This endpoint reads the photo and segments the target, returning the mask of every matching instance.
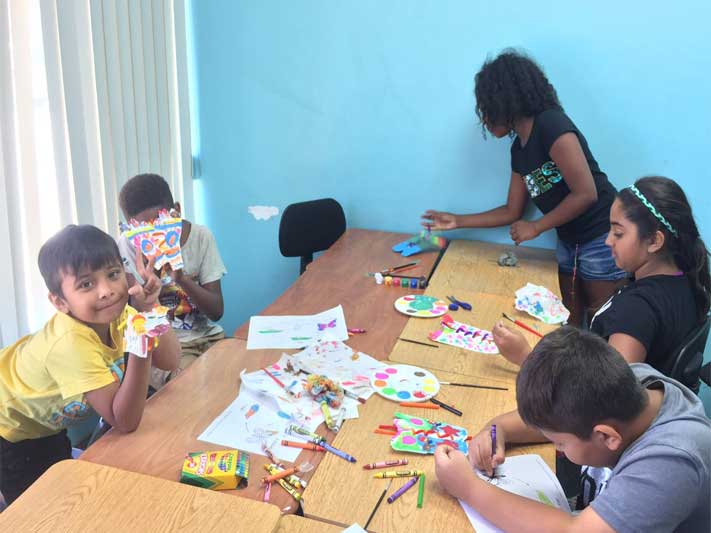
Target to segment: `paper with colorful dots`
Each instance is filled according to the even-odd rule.
[[[394,304],[396,310],[409,316],[424,318],[432,318],[444,315],[448,309],[448,304],[444,301],[436,297],[424,295],[407,295],[397,299]]]
[[[439,391],[440,385],[438,380],[432,373],[425,369],[409,365],[387,365],[372,374],[370,380],[371,385],[377,394],[389,400],[400,402],[423,402],[435,396]]]
[[[397,451],[425,454],[433,454],[437,446],[445,442],[456,449],[466,454],[468,450],[467,440],[468,433],[466,429],[446,423],[434,421],[397,412],[393,422],[397,430],[398,434],[391,439],[391,447]]]
[[[491,332],[470,325],[455,321],[449,315],[445,315],[442,319],[441,328],[429,334],[429,338],[434,341],[475,352],[491,354],[498,354],[499,350],[495,343]]]
[[[521,288],[515,292],[515,309],[523,311],[547,324],[555,324],[567,322],[570,314],[569,310],[564,306],[560,298],[546,287],[536,285],[528,282],[526,286]]]

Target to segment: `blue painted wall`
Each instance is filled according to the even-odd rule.
[[[199,128],[198,155],[203,170],[197,183],[197,219],[213,228],[230,273],[224,280],[226,312],[223,322],[228,332],[269,303],[295,279],[299,260],[281,258],[277,245],[278,218],[258,222],[246,212],[249,205],[274,205],[282,209],[290,203],[329,195],[341,201],[350,226],[416,233],[419,214],[429,207],[468,213],[493,207],[505,200],[509,171],[508,140],[484,140],[474,114],[473,77],[485,58],[507,46],[523,47],[543,65],[570,116],[584,132],[600,164],[617,186],[624,186],[643,174],[658,173],[678,179],[692,199],[703,235],[711,242],[707,160],[711,126],[711,49],[707,37],[711,3],[699,0],[676,3],[625,2],[513,1],[384,2],[249,1],[192,1],[195,107]],[[462,232],[461,236],[507,242],[507,229]],[[553,247],[551,234],[539,238],[535,245]]]

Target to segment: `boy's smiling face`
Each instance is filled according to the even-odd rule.
[[[63,270],[61,285],[62,295],[50,294],[50,300],[57,309],[90,326],[103,326],[107,325],[120,316],[128,301],[128,285],[123,266],[117,262],[93,271],[86,265],[73,274]]]

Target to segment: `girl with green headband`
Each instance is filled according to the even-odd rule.
[[[632,275],[632,280],[601,307],[592,319],[591,330],[606,339],[629,362],[645,362],[664,373],[670,372],[670,358],[688,335],[706,319],[710,308],[711,280],[709,272],[709,254],[696,225],[690,205],[681,187],[673,180],[662,177],[646,177],[636,181],[634,185],[620,191],[612,206],[610,216],[610,230],[606,243],[610,247],[617,266]],[[522,334],[497,324],[493,332],[495,341],[504,357],[520,365],[531,350]],[[688,387],[695,387],[698,383],[698,373],[690,372]]]

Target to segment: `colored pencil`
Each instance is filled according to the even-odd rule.
[[[462,412],[455,408],[436,399],[437,398],[432,398],[430,401],[435,404],[438,405],[444,409],[458,416],[462,416],[463,414]]]
[[[397,432],[395,431],[386,430],[382,429],[375,429],[374,432],[375,434],[379,434],[393,436],[397,435]]]
[[[517,325],[522,328],[532,333],[540,338],[544,335],[540,333],[524,323],[507,315],[506,313],[502,313],[503,317]]]
[[[411,339],[401,338],[403,337],[398,337],[398,339],[403,341],[425,346],[436,348],[439,348],[439,345],[425,342]]]
[[[392,483],[392,478],[386,486],[372,511],[363,528],[363,529],[367,530],[368,527],[373,518],[382,502],[386,494],[389,490]]]
[[[263,366],[262,370],[273,380],[279,385],[282,389],[287,390],[286,386],[275,376],[265,368]]]
[[[399,405],[403,407],[421,408],[430,409],[438,409],[441,407],[431,402],[423,402],[419,403],[415,402],[400,402]]]
[[[462,383],[440,381],[440,385],[446,385],[476,388],[494,390],[508,391],[509,389],[504,387],[488,386],[479,385]]]

